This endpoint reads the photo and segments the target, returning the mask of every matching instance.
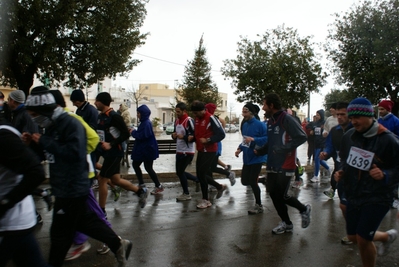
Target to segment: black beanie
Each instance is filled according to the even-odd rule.
[[[76,89],[72,91],[70,98],[71,101],[78,101],[83,102],[85,101],[85,97],[83,91],[79,89]]]
[[[50,92],[54,97],[57,105],[61,106],[61,107],[65,108],[66,106],[65,100],[62,94],[59,90],[50,90]]]
[[[256,111],[257,111],[254,105],[250,102],[247,103],[243,106],[245,107],[254,115],[258,114],[257,113]]]
[[[98,94],[96,98],[96,101],[98,101],[105,105],[106,106],[110,106],[110,104],[112,101],[111,95],[107,92],[102,92]]]
[[[57,106],[57,104],[54,97],[50,92],[50,91],[47,87],[43,86],[39,86],[32,89],[30,94],[27,99],[25,105],[27,110],[30,110],[45,116],[50,117],[51,117],[54,110]]]

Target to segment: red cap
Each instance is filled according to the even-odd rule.
[[[394,107],[394,102],[390,100],[382,100],[378,105],[379,107],[383,107],[385,109],[389,112],[393,111],[392,110],[393,105]]]

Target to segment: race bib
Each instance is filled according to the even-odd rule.
[[[251,142],[248,142],[248,143],[244,140],[248,137],[247,136],[243,136],[243,139],[241,145],[244,147],[248,147],[249,149]]]
[[[100,141],[100,142],[104,142],[105,140],[105,132],[102,130],[97,130],[97,133],[99,137]]]
[[[117,128],[112,126],[112,127],[109,128],[109,131],[112,136],[116,139],[119,138],[120,134],[119,128],[118,130]]]
[[[347,160],[347,164],[353,167],[363,171],[366,171],[370,170],[372,163],[373,158],[375,153],[365,150],[355,147],[352,146],[349,152],[349,154]]]

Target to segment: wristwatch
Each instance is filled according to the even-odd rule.
[[[210,143],[212,141],[210,140],[212,139],[208,138],[206,139],[207,143]]]

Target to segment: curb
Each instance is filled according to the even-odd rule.
[[[175,172],[165,172],[161,173],[157,173],[158,178],[163,182],[179,182],[179,178],[177,176]],[[134,182],[137,181],[136,175],[134,174],[121,174],[121,178]],[[314,166],[310,165],[306,165],[302,167],[304,167],[304,171],[305,173],[309,173],[313,172],[314,168]],[[149,176],[148,174],[143,174],[143,178],[146,183],[152,183],[152,181]],[[217,179],[227,179],[226,177],[220,174],[214,173],[213,177]],[[241,177],[241,169],[235,169],[231,170],[236,173],[236,177]],[[265,174],[265,167],[262,167],[261,174]],[[197,174],[194,172],[188,172],[195,176]],[[323,167],[320,168],[323,169]]]

